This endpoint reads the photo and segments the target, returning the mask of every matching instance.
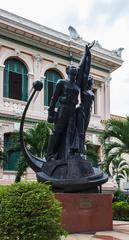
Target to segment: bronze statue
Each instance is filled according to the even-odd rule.
[[[94,99],[91,87],[92,87],[92,82],[91,77],[89,78],[90,67],[91,63],[91,56],[90,49],[93,45],[93,43],[90,45],[86,45],[84,55],[81,60],[78,68],[72,65],[67,66],[66,70],[67,78],[65,79],[58,80],[54,94],[51,99],[50,104],[48,111],[48,122],[54,123],[54,129],[49,141],[47,155],[47,161],[54,160],[54,159],[58,160],[63,158],[65,159],[69,158],[71,154],[80,153],[84,153],[84,142],[85,134],[90,118],[91,106]],[[80,106],[77,108],[79,92],[80,92],[81,100]],[[57,112],[55,112],[57,101],[59,101],[59,106]]]
[[[90,51],[94,44],[94,42],[86,45],[84,54],[80,61],[79,66],[77,67],[73,65],[68,65],[66,69],[67,77],[66,79],[59,79],[56,85],[55,91],[52,97],[48,111],[48,122],[54,123],[54,127],[52,135],[50,136],[46,159],[40,159],[32,155],[27,149],[24,143],[23,134],[23,129],[26,112],[31,101],[36,92],[41,90],[43,86],[40,81],[34,82],[33,87],[34,90],[27,104],[22,117],[20,129],[20,138],[24,154],[29,164],[36,173],[38,181],[45,182],[50,182],[54,191],[69,192],[98,192],[98,186],[100,186],[108,180],[107,175],[103,173],[100,169],[92,167],[91,162],[87,158],[84,149],[85,136],[90,119],[92,106],[94,99],[94,94],[92,90],[93,78],[89,75],[91,63],[91,51]],[[56,108],[57,101],[59,106]]]

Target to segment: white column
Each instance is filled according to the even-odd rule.
[[[100,86],[96,81],[95,83],[95,87],[94,85],[95,89],[95,97],[94,104],[93,102],[94,108],[93,113],[96,115],[100,115]]]
[[[99,114],[101,117],[101,119],[104,119],[104,102],[105,104],[104,95],[104,83],[101,83],[99,86],[99,104],[98,102],[99,108]]]
[[[41,71],[42,63],[43,59],[40,54],[37,54],[33,56],[34,68],[34,81],[39,80],[41,80]],[[40,92],[39,93],[36,99],[34,98],[35,101],[33,103],[33,108],[34,114],[38,116],[39,117],[40,117],[42,109],[44,108],[42,108],[43,104],[43,95],[42,91]]]
[[[104,107],[105,109],[105,119],[109,119],[110,117],[110,84],[111,78],[109,75],[105,80],[105,86],[104,84],[105,88],[105,97],[104,95],[105,103]]]
[[[29,97],[31,89],[32,89],[33,82],[34,78],[34,74],[29,72],[28,73],[28,97]],[[30,113],[33,109],[33,107],[32,102],[29,107],[29,108]]]
[[[29,72],[28,73],[28,93],[29,93],[32,87],[34,79],[34,74]]]
[[[97,91],[97,113],[100,117],[101,115],[101,85],[99,85]]]
[[[100,85],[97,86],[96,99],[96,114],[100,116],[101,114],[101,89]]]
[[[100,116],[101,114],[101,119],[105,119],[105,83],[102,83],[100,89],[100,109],[101,113]]]
[[[0,106],[3,106],[3,88],[4,74],[4,70],[5,66],[4,65],[0,65]]]
[[[37,54],[33,56],[34,70],[34,76],[35,80],[40,80],[41,70],[41,66],[43,59],[40,54]]]

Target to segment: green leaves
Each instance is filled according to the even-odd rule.
[[[117,189],[113,194],[113,203],[116,202],[122,202],[120,201],[125,202],[127,203],[127,201],[129,205],[129,202],[128,195],[124,193],[124,192],[119,189]]]
[[[50,135],[50,133],[52,129],[52,125],[46,122],[47,121],[43,121],[38,123],[32,128],[28,129],[26,133],[25,134],[25,141],[27,146],[33,155],[37,156],[38,157],[43,158],[45,155],[47,151],[48,140]],[[15,182],[19,182],[21,179],[21,177],[26,170],[28,166],[28,165],[23,155],[21,153],[21,155],[18,162],[17,167],[17,173],[16,177]],[[18,145],[17,143],[16,145]],[[18,144],[18,141],[17,142]]]
[[[113,218],[114,220],[129,221],[129,203],[124,201],[117,201],[119,202],[115,202],[112,204],[113,210]]]
[[[24,134],[25,142],[32,154],[38,157],[43,158],[45,155],[47,151],[48,140],[53,126],[45,121],[44,121],[37,123],[35,126],[27,130]],[[24,157],[22,151],[21,153],[21,148],[19,136],[19,132],[14,132],[11,134],[11,138],[10,140],[11,144],[7,147],[6,148],[4,152],[4,156],[0,151],[0,156],[2,164],[4,164],[6,163],[6,159],[8,154],[16,153],[17,152],[19,157],[18,159],[16,168],[17,172],[15,182],[19,182],[21,179],[21,177],[26,170],[28,166],[28,165]],[[2,157],[5,156],[4,158]]]
[[[93,166],[96,167],[97,167],[99,158],[97,151],[97,149],[95,145],[94,146],[92,142],[91,144],[91,142],[87,140],[85,143],[85,149],[86,147],[85,154],[86,154],[88,159],[91,160]]]
[[[0,187],[0,240],[5,240],[7,239],[12,240],[16,239],[27,240],[49,240],[51,239],[56,240],[62,235],[67,233],[61,228],[60,220],[61,214],[61,210],[60,203],[55,199],[53,194],[50,190],[49,186],[45,184],[34,182],[23,182],[6,187]]]
[[[121,220],[128,221],[129,219],[129,200],[128,195],[123,192],[119,189],[118,189],[114,192],[113,197],[113,201],[112,205],[113,211],[113,219],[116,220]]]
[[[32,153],[33,154],[37,156],[42,158],[46,154],[48,142],[48,138],[49,138],[52,127],[53,126],[45,121],[43,121],[36,124],[35,127],[28,129],[25,135],[25,141],[28,146],[28,147]]]
[[[107,121],[106,120],[105,129],[101,135],[101,142],[103,146],[105,158],[104,157],[103,168],[110,176],[114,176],[117,178],[115,179],[122,178],[128,178],[127,176],[129,173],[128,168],[129,170],[129,166],[126,161],[125,155],[128,154],[129,154],[129,117],[125,118],[127,119],[111,119]]]

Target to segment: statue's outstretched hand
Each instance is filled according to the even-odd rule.
[[[94,46],[95,42],[95,39],[92,43],[88,43],[88,48],[90,49]]]
[[[85,48],[85,52],[88,52],[86,53],[90,52],[90,50],[94,45],[95,44],[95,40],[91,43],[86,44]]]

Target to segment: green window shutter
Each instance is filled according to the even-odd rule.
[[[24,67],[23,63],[19,61],[15,61],[15,72],[22,74],[24,74]]]
[[[18,158],[20,153],[17,152],[15,153],[8,154],[8,158],[4,167],[4,170],[12,171],[16,171],[17,167]]]
[[[8,152],[9,149],[13,146],[13,142],[11,138],[11,134],[9,133],[10,134],[5,134],[4,142],[4,146],[5,158],[6,160],[4,164],[4,170],[13,171],[15,171],[17,167],[17,163],[20,155],[20,152]]]
[[[4,76],[3,89],[3,97],[8,97],[9,95],[9,72],[6,68],[4,71]]]
[[[13,87],[13,78],[10,76],[13,76],[16,81],[17,79],[18,89],[20,93],[18,96],[13,96],[14,99],[23,100],[23,101],[27,101],[28,95],[28,79],[27,70],[26,66],[22,62],[17,59],[13,58],[10,58],[6,60],[4,64],[5,64],[4,77],[3,92],[3,96],[5,97],[9,97],[10,94],[9,93],[10,91],[9,86],[10,79],[11,81],[11,90]],[[19,82],[21,78],[22,79],[22,83],[21,85],[20,81],[18,85],[18,80]],[[15,77],[14,75],[15,73]],[[19,99],[18,97],[19,95]],[[12,73],[14,74],[11,74]],[[11,95],[12,97],[12,94]]]
[[[47,75],[44,82],[44,105],[47,106],[48,106],[48,82]]]
[[[61,80],[61,77],[59,73],[55,72],[54,71],[53,78],[53,82],[56,83],[60,78]]]
[[[23,101],[27,101],[28,97],[28,76],[26,75],[22,75],[22,99]]]
[[[44,83],[44,105],[47,106],[49,105],[50,99],[55,90],[56,82],[57,84],[58,79],[61,79],[61,77],[59,73],[57,71],[53,70],[47,70],[46,74],[45,72],[45,78],[46,76]]]
[[[16,60],[12,58],[13,59],[8,59],[7,61],[8,67],[8,71],[16,72]],[[6,66],[6,63],[5,64]]]

